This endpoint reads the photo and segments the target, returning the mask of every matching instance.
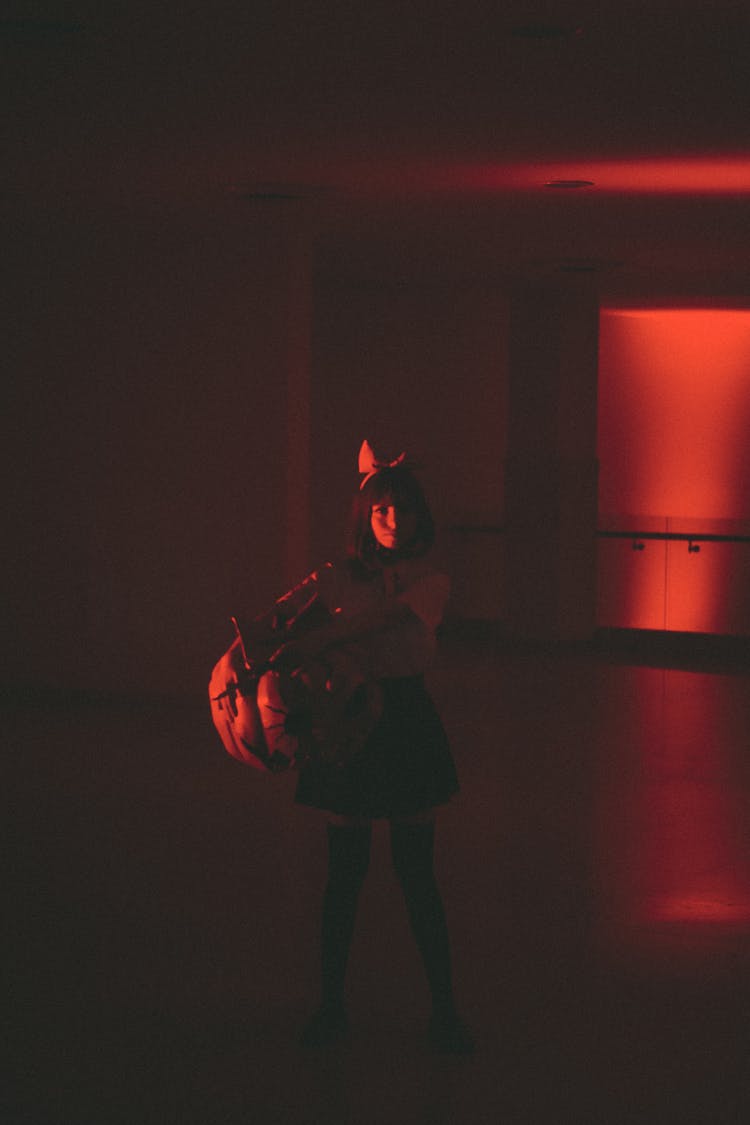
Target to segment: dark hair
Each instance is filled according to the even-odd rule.
[[[406,511],[413,512],[416,518],[416,531],[412,541],[396,552],[387,552],[388,557],[417,557],[426,553],[433,544],[435,537],[435,525],[429,506],[422,488],[410,468],[404,465],[382,468],[368,478],[353,499],[348,546],[348,556],[351,562],[370,572],[380,569],[387,555],[376,541],[371,524],[372,508],[387,500]]]

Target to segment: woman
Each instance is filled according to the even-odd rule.
[[[424,964],[432,998],[431,1042],[439,1050],[465,1054],[473,1048],[471,1037],[457,1015],[452,991],[450,947],[442,899],[434,877],[433,860],[436,809],[458,791],[456,770],[441,720],[425,687],[423,674],[435,648],[435,631],[442,618],[449,589],[448,577],[435,568],[431,556],[436,530],[425,496],[404,455],[387,464],[377,463],[366,441],[360,452],[359,467],[363,477],[353,505],[348,557],[343,563],[325,565],[277,603],[272,614],[256,624],[252,641],[273,644],[268,627],[275,638],[290,637],[271,657],[272,665],[287,672],[345,651],[368,683],[379,685],[380,707],[363,742],[354,752],[313,754],[301,765],[295,801],[327,813],[328,875],[323,901],[321,935],[321,1003],[301,1036],[306,1047],[336,1043],[346,1037],[345,976],[359,893],[369,866],[372,819],[388,818],[394,868],[404,892],[410,922]]]

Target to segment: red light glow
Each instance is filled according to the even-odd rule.
[[[602,311],[600,359],[600,453],[602,468],[600,503],[601,511],[705,519],[739,519],[750,514],[750,474],[747,456],[747,436],[750,431],[750,310],[718,309],[614,309]]]
[[[612,161],[586,161],[582,163],[558,163],[540,166],[519,166],[512,174],[517,186],[529,187],[550,181],[591,180],[598,192],[631,193],[702,194],[750,194],[750,159],[746,157],[724,158],[640,159]]]
[[[750,420],[750,309],[667,308],[663,309],[603,309],[600,326],[599,439],[600,477],[599,505],[601,522],[633,530],[721,533],[750,517],[750,463],[746,454]],[[600,622],[635,628],[659,628],[705,632],[746,632],[741,620],[748,612],[747,599],[733,577],[750,565],[750,549],[744,546],[708,544],[690,553],[685,542],[646,542],[643,551],[620,554],[618,564],[629,568],[628,590],[619,589],[620,620]],[[614,565],[613,550],[602,554],[602,567]]]
[[[750,195],[750,157],[743,155],[711,156],[686,156],[678,158],[636,158],[613,160],[596,160],[471,164],[424,163],[400,162],[397,168],[392,167],[350,164],[340,171],[340,182],[360,191],[380,193],[384,190],[406,195],[426,189],[449,192],[549,191],[550,182],[581,183],[581,187],[565,194],[588,193],[702,195]]]
[[[617,941],[626,932],[640,931],[642,941],[669,942],[672,935],[684,949],[684,939],[713,930],[750,929],[750,869],[743,749],[736,732],[746,730],[750,716],[744,678],[643,668],[632,670],[631,697],[635,704],[623,711],[620,746],[609,745],[602,823],[605,836],[601,854],[608,856],[605,889],[610,937]]]

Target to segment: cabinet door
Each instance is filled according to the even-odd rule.
[[[700,549],[689,551],[687,542],[672,541],[667,544],[667,567],[666,590],[667,599],[666,628],[670,630],[741,636],[750,634],[750,543],[705,542],[693,545]]]
[[[599,627],[662,630],[666,627],[665,614],[665,594],[666,542],[658,540],[602,539],[598,546],[598,602],[597,623]]]

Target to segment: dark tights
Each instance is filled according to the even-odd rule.
[[[371,825],[342,826],[328,823],[328,877],[323,899],[321,943],[322,1003],[325,1008],[343,1008],[346,969],[353,933],[359,894],[369,867],[371,832]]]
[[[429,985],[434,1013],[442,1015],[453,1014],[450,944],[442,898],[434,876],[434,849],[435,821],[420,824],[394,822],[391,826],[391,850],[394,867],[404,893],[410,924],[419,949]]]
[[[453,1013],[450,948],[442,899],[434,875],[434,846],[435,826],[433,821],[415,823],[393,821],[391,825],[391,849],[393,864],[404,893],[410,923],[424,964],[435,1014],[448,1015]],[[359,894],[369,867],[371,824],[328,824],[329,866],[323,905],[321,945],[322,999],[325,1009],[343,1008],[346,969],[354,928]]]

